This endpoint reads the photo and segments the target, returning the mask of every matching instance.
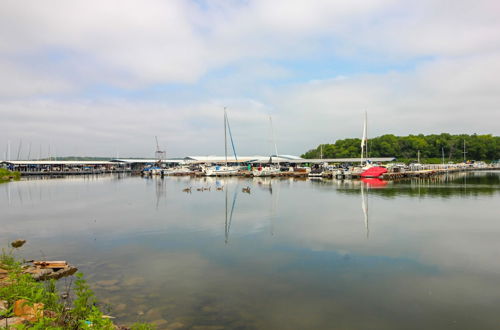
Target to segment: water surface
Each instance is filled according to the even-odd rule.
[[[500,295],[500,172],[472,172],[430,179],[399,182],[315,180],[169,177],[164,179],[127,176],[72,177],[46,180],[32,179],[0,185],[1,230],[0,241],[5,246],[10,239],[23,238],[29,242],[22,252],[25,257],[69,260],[80,267],[102,301],[112,307],[110,314],[117,317],[118,324],[140,320],[156,322],[160,328],[207,329],[487,329],[498,328]],[[250,194],[241,191],[246,186],[251,187]],[[192,186],[191,194],[181,191]],[[198,191],[202,186],[211,190]]]

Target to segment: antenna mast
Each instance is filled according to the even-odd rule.
[[[165,157],[167,152],[160,150],[160,148],[157,136],[155,136],[156,144],[156,148],[155,157],[157,160],[158,164],[161,164],[161,162]]]

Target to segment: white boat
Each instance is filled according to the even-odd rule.
[[[203,170],[205,176],[230,176],[235,175],[238,173],[238,169],[234,167],[217,165],[215,166],[205,167]]]
[[[256,177],[274,176],[279,174],[280,172],[280,168],[275,166],[264,167],[260,167],[254,168],[252,170],[252,175]]]
[[[164,174],[167,175],[182,175],[189,174],[193,172],[192,170],[185,166],[181,166],[183,167],[175,167],[167,169],[164,170]]]

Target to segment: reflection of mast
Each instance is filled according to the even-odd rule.
[[[238,190],[236,187],[233,197],[233,199],[231,208],[228,219],[228,189],[225,189],[225,244],[228,244],[229,239],[229,235],[232,219],[234,209]]]
[[[364,216],[365,227],[366,233],[366,237],[369,238],[369,229],[368,210],[368,194],[365,195],[364,190],[364,186],[362,182],[361,184],[361,192],[362,204],[362,208]]]
[[[165,192],[166,192],[165,189],[164,184],[165,186],[165,182],[162,177],[160,180],[156,180],[156,208],[157,210],[159,206],[159,202],[161,198],[161,197],[166,195]]]
[[[279,190],[275,189],[275,194],[271,196],[271,206],[270,225],[270,232],[271,236],[274,236],[274,219],[276,215],[276,207],[278,200],[278,191]],[[272,195],[272,186],[270,182],[270,191]]]

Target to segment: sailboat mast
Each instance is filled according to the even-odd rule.
[[[367,134],[367,114],[365,110],[364,119],[363,130],[363,134],[361,142],[361,153],[360,164],[362,167],[363,163],[365,154],[365,150]]]
[[[275,152],[278,166],[280,165],[278,153],[277,146],[275,138],[273,126],[272,119],[271,115],[269,115],[269,117],[271,128],[272,137],[275,149]]]
[[[225,156],[225,163],[226,167],[228,166],[227,153],[227,118],[226,107],[224,107],[224,132]]]

